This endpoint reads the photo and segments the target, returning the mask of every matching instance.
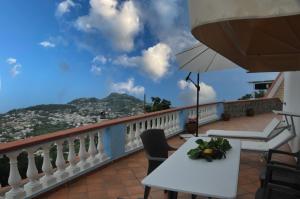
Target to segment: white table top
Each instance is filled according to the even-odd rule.
[[[172,191],[189,193],[201,196],[220,198],[235,198],[237,193],[238,178],[240,161],[241,142],[238,140],[229,139],[232,149],[226,153],[227,159],[213,160],[213,162],[208,162],[204,159],[193,160],[188,157],[187,152],[192,148],[194,148],[198,145],[194,142],[200,138],[204,140],[208,140],[211,138],[203,137],[195,137],[190,139],[185,143],[155,170],[149,175],[143,179],[142,184],[149,186]]]

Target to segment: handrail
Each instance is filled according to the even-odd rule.
[[[278,99],[279,101],[279,98],[274,97],[276,98],[265,98],[261,97],[263,98],[250,99],[246,100],[240,100],[228,101],[224,101],[224,104],[240,103],[244,102],[248,102],[263,101],[268,101]]]
[[[29,147],[33,145],[37,145],[69,137],[78,135],[86,132],[108,127],[115,125],[132,121],[142,119],[172,112],[188,109],[196,107],[196,104],[191,106],[187,106],[169,109],[155,112],[147,113],[140,115],[123,117],[111,120],[104,121],[100,123],[93,124],[64,130],[37,136],[14,141],[0,144],[0,155],[17,149]],[[200,107],[219,104],[223,102],[212,102],[214,103],[201,104]]]

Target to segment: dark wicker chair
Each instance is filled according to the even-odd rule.
[[[256,199],[299,199],[300,197],[300,191],[299,187],[300,183],[300,170],[295,169],[288,166],[276,165],[272,164],[268,164],[267,167],[266,176],[263,187],[259,188],[256,193],[255,198]],[[298,184],[290,183],[292,184],[287,184],[287,182],[281,182],[278,178],[275,182],[273,179],[273,174],[275,173],[284,173],[294,177],[294,179],[297,183]]]
[[[148,175],[159,166],[162,162],[168,158],[168,152],[176,150],[176,149],[168,145],[164,132],[164,130],[160,129],[150,129],[145,131],[140,135],[144,148],[148,161],[148,168],[147,175]],[[147,199],[151,188],[147,186],[145,186],[144,197],[144,199]]]
[[[296,153],[291,153],[283,151],[275,150],[270,150],[268,153],[267,164],[269,164],[283,166],[300,170],[300,151]],[[297,184],[297,180],[293,175],[293,173],[287,172],[283,171],[285,170],[281,170],[278,173],[276,169],[272,174],[272,178],[274,182],[279,181],[282,183],[293,184]],[[274,154],[278,154],[292,157],[296,158],[296,165],[292,165],[285,163],[277,161],[276,161],[272,159]],[[266,176],[266,168],[267,167],[263,168],[260,174],[261,187],[263,187]]]

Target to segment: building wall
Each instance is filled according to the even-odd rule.
[[[284,92],[284,99],[285,105],[283,106],[283,110],[290,112],[297,113],[295,114],[300,114],[300,87],[299,89],[300,81],[300,71],[296,72],[285,72],[284,77],[284,85],[285,83]],[[291,148],[293,152],[300,150],[300,118],[298,117],[294,118],[296,130],[297,137],[292,141],[290,143]]]
[[[283,80],[279,87],[277,91],[276,92],[273,97],[278,98],[283,102],[284,102],[284,82]]]

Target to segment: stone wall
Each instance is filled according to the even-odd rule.
[[[272,110],[282,110],[282,103],[280,99],[276,98],[260,98],[262,99],[243,100],[228,102],[224,102],[224,111],[225,113],[229,113],[231,117],[236,117],[245,116],[246,114],[246,110],[250,108],[254,108],[254,113],[257,114],[272,112]]]

